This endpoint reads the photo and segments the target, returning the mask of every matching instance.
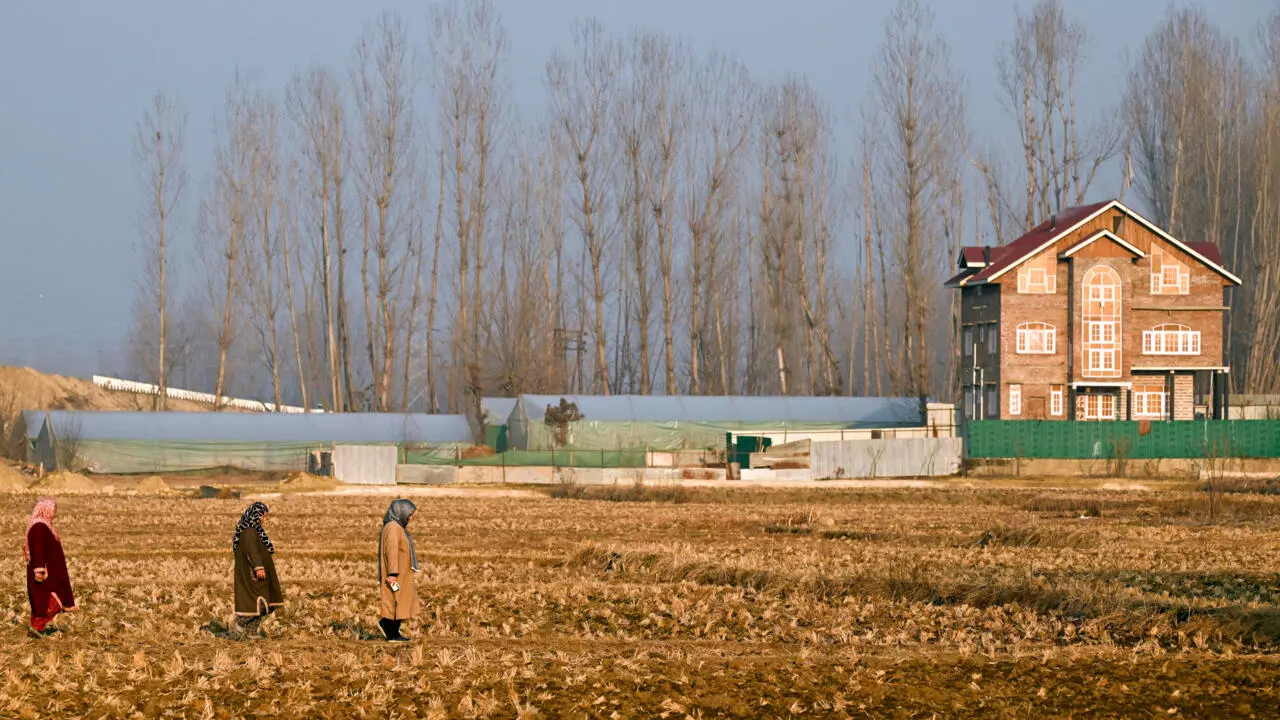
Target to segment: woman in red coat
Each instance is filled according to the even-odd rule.
[[[58,613],[75,609],[75,602],[68,575],[65,557],[60,538],[53,524],[57,506],[53,498],[40,498],[33,509],[29,523],[24,544],[24,556],[27,562],[27,585],[32,617],[27,633],[34,637],[44,637],[57,630],[47,626]]]

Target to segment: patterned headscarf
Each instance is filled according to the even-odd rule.
[[[274,555],[274,546],[261,524],[262,517],[269,512],[268,506],[260,501],[254,501],[244,512],[236,526],[233,541],[233,550],[238,550],[238,545],[242,531],[252,528],[257,532],[268,552]]]
[[[389,523],[394,522],[404,528],[405,534],[408,539],[412,570],[416,572],[419,568],[413,539],[407,528],[407,524],[410,518],[416,510],[416,506],[411,501],[402,498],[392,501],[384,517],[383,528]],[[380,565],[382,556],[382,537],[380,533],[378,556]],[[383,581],[380,576],[379,582]]]
[[[31,529],[38,524],[45,524],[57,540],[61,538],[52,523],[57,509],[56,501],[49,497],[42,497],[37,500],[30,517],[27,532],[24,536],[23,549],[24,559],[30,562],[30,551],[28,538]]]

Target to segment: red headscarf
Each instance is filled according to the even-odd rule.
[[[26,535],[24,535],[23,553],[25,561],[30,561],[30,551],[27,538],[32,527],[41,523],[47,526],[56,539],[61,539],[52,524],[57,508],[56,502],[53,498],[43,497],[38,499],[33,509],[30,517]]]

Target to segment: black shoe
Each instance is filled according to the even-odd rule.
[[[401,635],[396,635],[396,636],[387,638],[387,642],[392,643],[411,643],[413,642],[412,638]]]
[[[42,639],[47,636],[46,632],[38,630],[28,624],[27,629],[27,636],[34,639]]]

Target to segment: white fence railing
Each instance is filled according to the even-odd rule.
[[[275,404],[252,400],[224,397],[218,402],[218,397],[212,394],[166,387],[166,398],[176,399],[225,407],[231,407],[256,412],[305,413],[309,412],[318,413],[324,411],[307,409],[302,407],[281,405],[277,408]],[[159,389],[157,385],[95,375],[92,379],[96,385],[108,390],[148,395],[159,395]]]

